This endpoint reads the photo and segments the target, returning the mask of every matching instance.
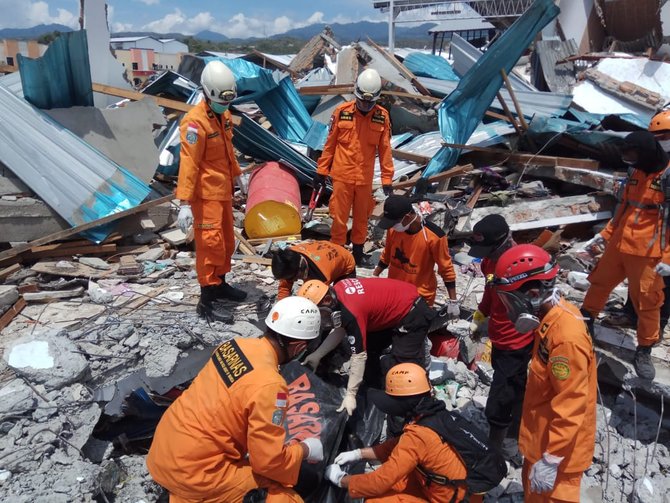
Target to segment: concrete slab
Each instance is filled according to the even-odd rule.
[[[5,307],[13,305],[17,301],[19,297],[18,289],[16,286],[8,285],[0,285],[0,310]]]

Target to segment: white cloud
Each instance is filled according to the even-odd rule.
[[[156,5],[160,3],[160,0],[136,0],[146,5]]]
[[[40,24],[47,24],[56,23],[65,25],[75,29],[78,24],[78,16],[66,9],[61,8],[55,9],[50,9],[48,3],[44,1],[30,1],[0,0],[0,10],[3,20],[11,20],[11,25],[0,25],[4,27],[20,28],[31,27]]]

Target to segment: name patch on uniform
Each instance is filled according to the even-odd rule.
[[[198,128],[197,124],[193,123],[190,123],[187,128],[186,139],[186,141],[190,144],[196,144],[198,140]]]
[[[371,121],[374,123],[383,124],[387,123],[386,122],[384,115],[380,113],[376,113],[372,116]]]
[[[224,383],[229,387],[242,377],[254,369],[235,341],[231,340],[219,346],[214,352],[212,356],[212,361]]]
[[[341,111],[339,115],[339,120],[342,121],[353,121],[353,113],[348,111]]]
[[[568,358],[564,357],[553,357],[550,359],[551,367],[551,371],[555,378],[562,381],[567,379],[570,374],[570,369],[569,362]]]

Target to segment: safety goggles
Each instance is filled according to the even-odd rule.
[[[218,100],[221,103],[230,103],[236,99],[237,95],[235,90],[225,90],[227,91],[222,91],[219,93]]]

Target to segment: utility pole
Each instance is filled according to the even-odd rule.
[[[389,15],[388,28],[389,32],[388,37],[388,43],[389,51],[392,55],[394,52],[394,23],[395,13],[394,0],[389,0]]]

